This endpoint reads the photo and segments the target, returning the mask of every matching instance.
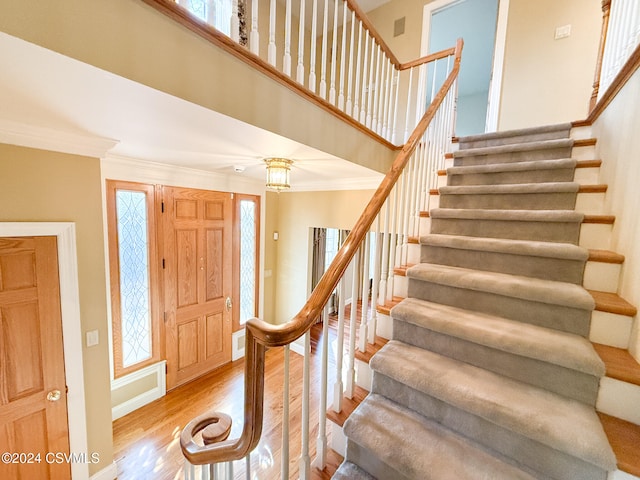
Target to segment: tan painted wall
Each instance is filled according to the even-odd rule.
[[[274,241],[273,236],[274,232],[278,231],[279,207],[279,201],[282,195],[272,192],[266,192],[263,208],[265,208],[265,223],[262,227],[262,234],[265,238],[264,261],[264,274],[262,290],[264,306],[263,311],[263,320],[272,323],[276,323],[276,293],[278,273],[278,249],[279,241]]]
[[[42,2],[38,0],[3,0],[0,30],[26,40],[148,86],[195,103],[334,155],[379,171],[386,171],[396,153],[358,130],[345,126],[344,122],[314,105],[288,88],[277,83],[138,0],[66,0],[62,2]]]
[[[499,130],[503,130],[586,119],[599,41],[602,15],[599,0],[510,0],[503,79],[503,87],[499,117]],[[571,24],[571,37],[554,40],[555,27]]]
[[[310,228],[317,227],[351,229],[374,192],[370,190],[358,191],[310,192],[285,193],[279,194],[277,226],[280,235],[277,247],[278,268],[276,282],[276,299],[274,323],[283,323],[293,318],[304,304],[308,296],[310,285],[311,256],[310,251]]]
[[[99,345],[83,349],[85,394],[87,413],[88,447],[90,452],[100,453],[100,463],[89,466],[91,474],[109,466],[113,458],[112,440],[107,312],[103,241],[102,207],[100,181],[100,164],[98,159],[63,154],[0,144],[0,221],[27,221],[31,222],[52,221],[76,222],[80,307],[83,339],[85,331],[98,330],[100,341]]]
[[[605,211],[615,215],[616,219],[613,230],[612,250],[625,255],[621,279],[620,295],[634,305],[640,306],[640,217],[638,209],[640,202],[640,190],[637,183],[640,178],[640,138],[637,134],[640,130],[640,71],[639,69],[593,126],[593,133],[598,140],[596,148],[599,156],[603,161],[600,182],[609,185],[606,196]],[[636,318],[629,351],[640,361],[640,323]]]
[[[587,107],[591,91],[601,25],[600,0],[509,0],[509,7],[502,95],[500,101],[499,124],[498,129],[503,130],[583,119],[587,114]],[[423,6],[429,2],[422,0],[393,0],[368,14],[376,28],[400,61],[408,61],[419,56],[423,16]],[[393,38],[393,22],[402,16],[406,17],[406,34]],[[572,24],[571,37],[554,41],[555,27]]]

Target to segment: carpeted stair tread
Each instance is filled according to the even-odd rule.
[[[572,127],[571,123],[558,124],[524,128],[493,132],[474,135],[463,136],[458,138],[458,142],[462,145],[482,141],[491,141],[500,140],[507,141],[515,137],[535,137],[547,134],[548,135],[557,134],[558,138],[569,137],[570,131]]]
[[[460,158],[489,155],[493,155],[516,152],[527,152],[566,147],[567,148],[573,147],[574,139],[555,139],[553,140],[547,140],[504,145],[463,149],[454,152],[454,158]]]
[[[407,277],[414,279],[453,287],[490,293],[525,300],[585,310],[593,310],[595,306],[593,298],[583,287],[574,284],[513,275],[440,265],[428,264],[419,264],[407,269]]]
[[[433,219],[447,219],[480,220],[516,221],[529,222],[581,223],[584,217],[582,213],[569,210],[513,210],[491,209],[459,209],[438,208],[430,210],[430,217]]]
[[[547,182],[545,183],[511,184],[491,185],[474,185],[452,186],[444,186],[439,188],[440,195],[474,195],[497,194],[527,194],[550,193],[578,193],[580,185],[574,182]]]
[[[391,314],[394,319],[405,321],[430,330],[517,355],[535,359],[599,377],[605,375],[605,366],[589,341],[582,337],[568,333],[458,308],[408,297],[392,309]]]
[[[373,477],[353,463],[346,461],[344,461],[339,467],[332,477],[331,476],[332,480],[377,480]]]
[[[392,340],[373,358],[370,365],[374,372],[393,379],[418,391],[484,419],[503,428],[580,459],[605,470],[616,470],[616,461],[598,418],[593,408],[584,404],[462,362]]]
[[[378,478],[394,478],[422,480],[442,480],[446,479],[467,480],[533,480],[532,476],[492,456],[477,445],[430,420],[379,395],[370,394],[345,424],[345,433],[350,443],[354,442],[368,451],[372,463],[382,462],[387,468],[385,475]],[[389,477],[390,471],[396,472],[393,477]]]
[[[541,160],[517,162],[513,163],[500,163],[484,165],[458,166],[449,167],[447,170],[447,175],[457,175],[487,173],[512,172],[517,171],[529,171],[555,169],[564,169],[575,168],[577,162],[575,159],[568,158],[564,159]]]
[[[484,251],[517,255],[521,255],[579,261],[586,261],[589,257],[589,251],[576,245],[567,243],[541,242],[534,241],[476,237],[468,237],[456,235],[436,234],[429,234],[420,237],[420,244],[429,246],[454,248],[458,249]]]

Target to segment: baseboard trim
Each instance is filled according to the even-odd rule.
[[[90,480],[115,480],[118,474],[116,462],[112,462],[111,464],[94,474],[90,478]]]
[[[163,397],[166,393],[166,360],[162,361],[139,370],[116,380],[112,381],[111,388],[112,391],[135,382],[145,377],[156,375],[156,387],[142,393],[117,405],[112,407],[112,420],[115,420],[159,398]]]

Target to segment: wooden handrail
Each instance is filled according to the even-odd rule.
[[[264,368],[266,348],[287,345],[304,335],[312,326],[345,272],[377,215],[391,192],[417,145],[458,76],[463,45],[463,40],[459,39],[456,44],[454,65],[447,78],[408,140],[397,155],[390,169],[384,178],[327,270],[301,310],[291,321],[280,325],[274,325],[256,318],[249,320],[246,325],[245,392],[245,415],[242,433],[237,439],[205,446],[198,446],[193,440],[181,438],[181,446],[185,457],[193,464],[207,464],[241,459],[249,453],[259,442],[262,427],[264,387]]]
[[[455,54],[456,48],[452,46],[452,48],[442,50],[419,58],[410,62],[404,63],[400,65],[398,69],[402,71],[411,68],[427,63],[444,58]]]
[[[594,78],[593,89],[589,105],[589,112],[593,111],[596,105],[598,99],[601,77],[604,54],[607,39],[611,4],[611,0],[602,0],[602,8],[603,16],[601,30],[601,34]]]
[[[356,17],[359,19],[387,56],[393,65],[398,69],[400,68],[401,64],[377,31],[364,11],[360,7],[355,0],[345,0],[349,8],[354,12]]]

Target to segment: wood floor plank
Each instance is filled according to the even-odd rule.
[[[243,414],[244,361],[240,360],[224,366],[194,381],[170,391],[166,396],[113,422],[114,457],[117,465],[119,480],[147,479],[160,480],[178,480],[184,478],[182,454],[179,443],[179,436],[182,428],[195,417],[211,410],[221,411],[231,415],[233,422],[230,439],[240,436]],[[282,417],[283,402],[282,387],[284,380],[283,347],[267,350],[265,368],[265,416],[261,441],[251,455],[252,478],[263,480],[281,479]],[[298,459],[300,455],[301,407],[303,358],[292,351],[290,369],[290,447],[289,478],[299,478]],[[310,456],[314,459],[318,430],[320,359],[318,348],[322,334],[322,324],[312,327],[310,430]],[[335,381],[335,342],[337,318],[332,315],[329,322],[329,392]],[[342,457],[330,450],[327,456],[327,466],[323,472],[312,467],[312,479],[325,480],[330,478],[342,461]],[[234,465],[234,478],[246,479],[244,461],[236,461]],[[359,305],[357,317],[361,319],[361,310]],[[348,343],[345,339],[345,352]]]

